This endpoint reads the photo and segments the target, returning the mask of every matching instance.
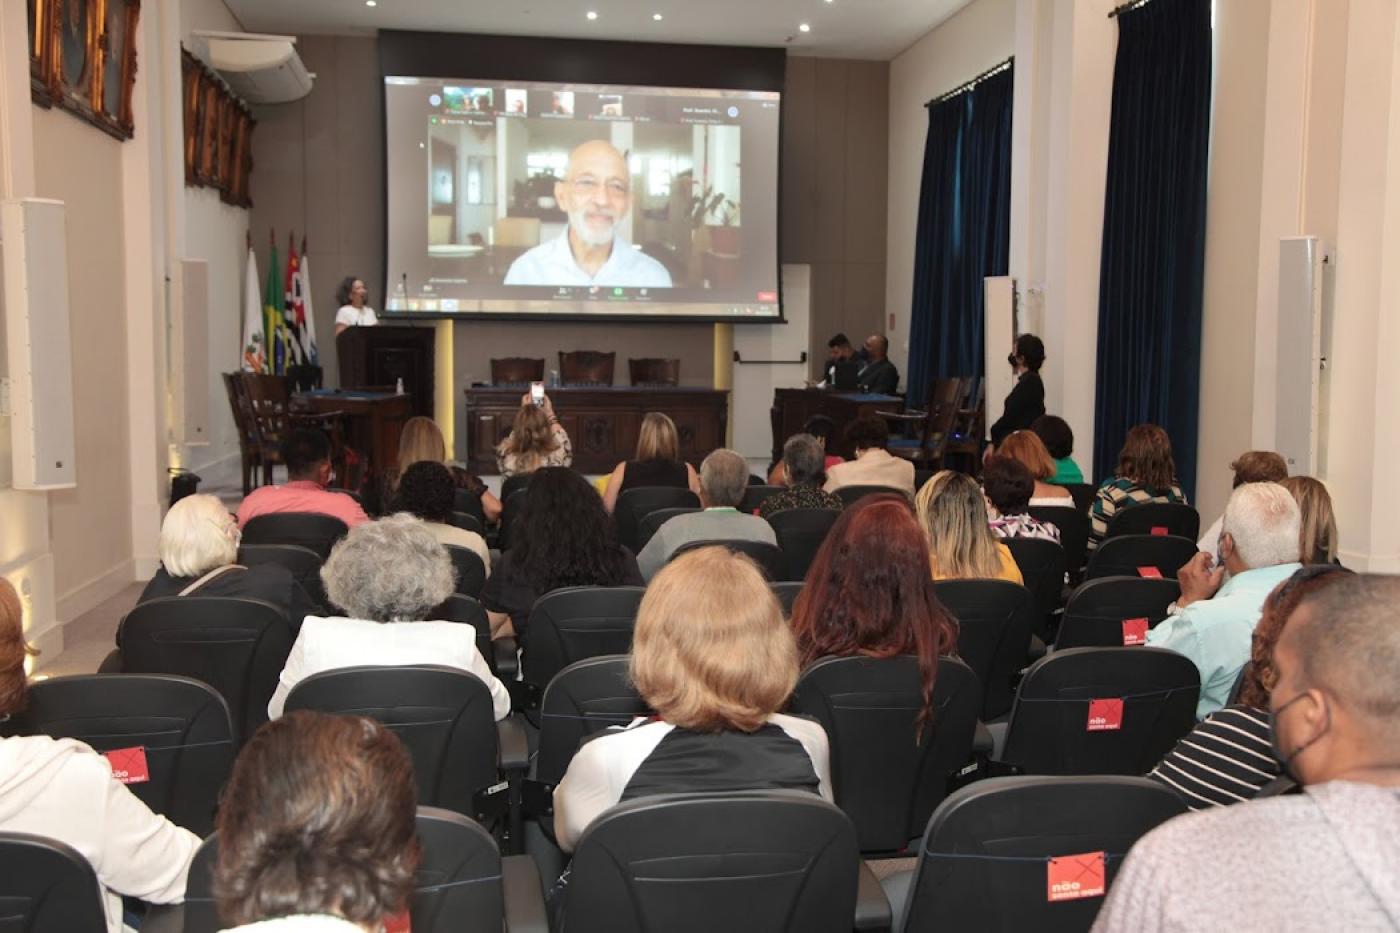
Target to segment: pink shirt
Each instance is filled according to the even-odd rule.
[[[240,528],[253,518],[264,514],[295,512],[325,514],[341,520],[350,528],[370,520],[358,503],[348,495],[327,490],[314,481],[290,481],[282,486],[267,486],[256,489],[243,500],[236,515]]]

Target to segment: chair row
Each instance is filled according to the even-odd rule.
[[[564,385],[611,386],[614,378],[615,352],[582,350],[569,352],[563,351],[558,352],[560,378]],[[545,358],[508,357],[490,359],[492,383],[497,386],[524,385],[544,381]],[[632,358],[628,360],[630,378],[632,386],[674,386],[679,384],[679,359],[659,358]]]

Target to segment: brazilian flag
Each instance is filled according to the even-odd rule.
[[[286,371],[286,345],[283,315],[284,295],[282,276],[279,265],[275,241],[271,246],[263,309],[264,318],[268,372],[278,375],[284,375]]]

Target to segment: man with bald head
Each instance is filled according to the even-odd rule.
[[[899,378],[898,369],[887,359],[888,339],[882,335],[870,335],[863,344],[867,359],[865,364],[857,375],[857,385],[869,392],[879,394],[892,395],[897,389]]]
[[[568,216],[568,226],[559,238],[532,248],[513,262],[504,280],[504,285],[640,287],[671,288],[671,278],[663,264],[639,251],[617,234],[616,228],[630,213],[630,171],[623,154],[605,140],[594,140],[579,145],[571,152],[564,180],[555,183],[555,200]]]
[[[1278,676],[1269,696],[1274,752],[1286,772],[1304,787],[1301,794],[1275,797],[1178,817],[1143,837],[1132,849],[1097,920],[1094,931],[1243,930],[1400,930],[1400,735],[1400,577],[1361,574],[1308,595],[1289,618],[1272,656]]]

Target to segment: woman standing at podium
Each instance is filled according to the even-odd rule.
[[[336,291],[336,300],[340,306],[336,315],[335,334],[338,336],[349,327],[362,326],[374,326],[378,324],[376,312],[366,304],[367,296],[367,288],[362,280],[353,276],[344,278]]]

